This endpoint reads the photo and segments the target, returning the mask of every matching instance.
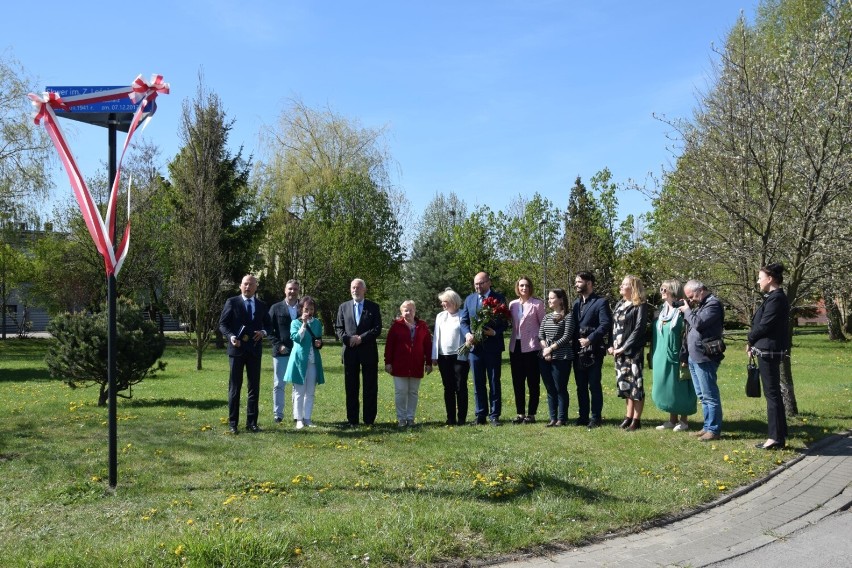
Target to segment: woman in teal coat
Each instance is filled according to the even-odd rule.
[[[298,310],[300,315],[298,319],[292,321],[290,328],[290,336],[293,341],[293,345],[285,375],[285,381],[293,384],[293,403],[297,429],[314,426],[311,420],[316,385],[325,383],[320,350],[322,346],[322,324],[314,315],[316,308],[315,301],[309,296],[305,296],[299,301]]]
[[[683,431],[688,430],[687,417],[697,411],[697,398],[694,387],[685,364],[680,360],[681,347],[684,335],[684,321],[677,306],[683,303],[683,293],[681,283],[677,280],[666,280],[661,284],[660,293],[663,300],[659,316],[653,326],[652,361],[653,376],[652,397],[657,407],[661,410],[669,413],[669,419],[655,429],[664,430]]]

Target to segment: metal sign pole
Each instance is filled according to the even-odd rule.
[[[116,307],[116,277],[114,273],[110,273],[107,277],[108,303],[108,388],[109,468],[109,487],[115,489],[117,485],[117,401],[116,368],[117,340]],[[118,120],[115,114],[110,114],[108,122],[109,168],[109,185],[115,179],[117,166],[117,153],[116,136]]]

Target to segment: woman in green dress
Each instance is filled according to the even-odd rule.
[[[652,361],[653,376],[652,397],[654,402],[659,409],[669,413],[669,420],[655,428],[659,430],[687,431],[688,427],[687,417],[697,411],[697,397],[688,370],[680,357],[685,324],[680,311],[676,308],[683,303],[683,291],[680,281],[672,279],[666,280],[661,284],[660,293],[663,300],[659,315],[653,326]]]

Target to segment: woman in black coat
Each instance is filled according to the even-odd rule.
[[[607,353],[613,354],[616,373],[616,387],[618,396],[626,400],[626,417],[620,425],[622,429],[633,431],[640,429],[645,396],[643,373],[643,352],[646,341],[646,330],[650,307],[645,301],[645,291],[640,279],[629,274],[623,280],[620,287],[622,298],[613,311],[613,342]]]
[[[747,352],[756,355],[767,407],[768,423],[768,437],[765,442],[756,444],[756,448],[769,450],[784,448],[787,435],[786,415],[780,388],[780,364],[784,356],[788,356],[789,344],[789,321],[790,307],[788,299],[781,287],[784,267],[780,264],[774,263],[761,268],[759,272],[758,283],[761,292],[766,294],[764,302],[758,309],[754,316],[748,338]]]

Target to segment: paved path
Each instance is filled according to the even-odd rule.
[[[549,568],[585,566],[630,568],[653,567],[674,567],[788,565],[770,561],[770,554],[778,555],[780,548],[772,546],[787,540],[801,530],[803,535],[820,532],[820,521],[824,521],[827,538],[799,538],[800,544],[810,548],[814,557],[825,553],[825,541],[838,543],[832,553],[845,546],[851,549],[849,536],[843,527],[849,526],[849,514],[837,512],[848,510],[852,502],[852,431],[829,439],[806,454],[784,465],[765,478],[674,522],[637,533],[603,540],[594,544],[544,557],[534,557],[497,565],[501,568]],[[839,542],[829,537],[833,530],[840,530]],[[732,560],[740,556],[745,563],[736,563]]]

